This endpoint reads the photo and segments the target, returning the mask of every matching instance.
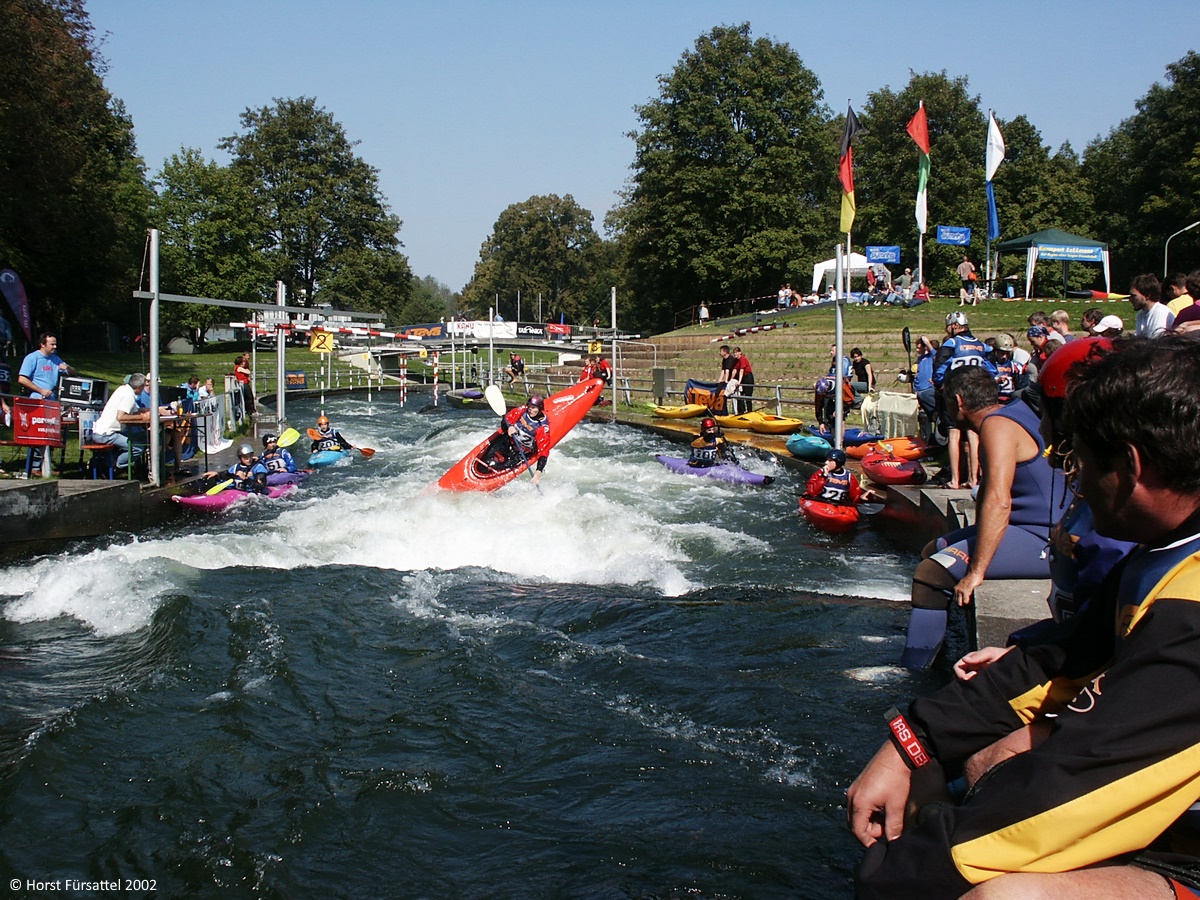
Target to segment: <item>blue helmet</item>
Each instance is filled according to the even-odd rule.
[[[833,461],[839,466],[846,464],[847,456],[844,450],[837,448],[833,448],[827,452],[826,459]]]

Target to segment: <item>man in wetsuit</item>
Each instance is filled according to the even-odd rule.
[[[1200,852],[1192,808],[1200,796],[1200,537],[1200,430],[1200,340],[1170,335],[1123,342],[1118,351],[1077,369],[1064,408],[1078,469],[1073,486],[1091,506],[1097,531],[1110,538],[1142,541],[1106,578],[1088,605],[1053,642],[1014,649],[971,680],[956,681],[888,717],[891,734],[848,791],[848,821],[855,836],[869,849],[858,874],[858,896],[865,899],[919,896],[927,900],[964,896],[995,898],[1194,898],[1200,895]],[[980,779],[961,805],[927,803],[928,789],[943,781],[942,767],[953,767],[982,749],[1019,732],[1029,739]]]
[[[979,434],[983,467],[975,524],[950,533],[927,545],[913,577],[911,620],[901,665],[918,670],[929,669],[938,653],[945,635],[950,600],[962,608],[973,603],[974,590],[987,578],[1044,578],[1049,575],[1045,554],[1049,528],[1062,512],[1065,501],[1062,479],[1046,462],[1037,414],[1021,400],[1001,405],[994,375],[982,366],[964,366],[950,373],[943,386],[949,416],[959,427]]]
[[[504,469],[518,465],[535,467],[533,482],[538,484],[545,468],[550,448],[549,422],[544,409],[544,401],[540,394],[532,394],[524,406],[517,406],[507,412],[500,422],[499,430],[511,439],[501,450],[504,457]]]

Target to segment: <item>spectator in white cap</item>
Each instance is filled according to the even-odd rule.
[[[1102,317],[1098,323],[1092,327],[1091,331],[1094,336],[1103,336],[1111,339],[1120,335],[1124,327],[1123,322],[1117,315],[1107,315]]]

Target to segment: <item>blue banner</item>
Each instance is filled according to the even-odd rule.
[[[1103,262],[1103,247],[1090,247],[1054,244],[1038,244],[1038,258],[1045,260],[1062,260],[1096,262]]]
[[[900,246],[866,246],[866,258],[869,263],[899,264],[901,260]]]
[[[937,225],[936,243],[963,246],[968,246],[971,242],[971,229],[966,227],[950,226]]]
[[[986,181],[986,190],[988,217],[988,240],[994,240],[999,237],[1000,231],[993,187],[993,181]]]
[[[307,389],[307,373],[303,371],[285,370],[285,390],[303,390]]]

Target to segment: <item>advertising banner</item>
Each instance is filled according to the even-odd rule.
[[[938,225],[936,235],[936,242],[940,244],[945,244],[963,246],[969,246],[971,242],[971,229],[966,227]]]
[[[285,384],[287,390],[303,390],[307,389],[307,373],[304,371],[285,370]]]
[[[13,402],[14,422],[14,442],[26,446],[61,446],[63,442],[62,436],[61,403],[51,400],[27,398],[15,398]]]
[[[1094,247],[1064,245],[1038,244],[1038,258],[1044,260],[1061,260],[1095,262],[1103,262],[1103,248],[1098,246]]]
[[[866,246],[866,258],[869,263],[900,264],[901,259],[900,246]]]
[[[545,339],[547,331],[547,326],[540,323],[517,323],[517,335],[519,338],[538,339]]]

